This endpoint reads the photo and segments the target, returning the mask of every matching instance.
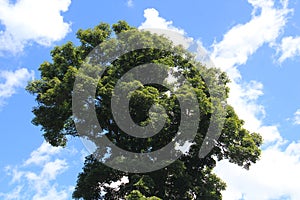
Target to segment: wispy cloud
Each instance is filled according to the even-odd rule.
[[[50,45],[54,42],[63,39],[70,30],[70,24],[65,22],[61,13],[67,11],[72,0],[20,0],[13,4],[8,0],[0,0],[0,23],[4,26],[4,30],[0,30],[0,55],[4,53],[4,52],[17,53],[21,52],[25,46],[33,42],[46,46]]]
[[[285,60],[296,57],[296,56],[300,56],[300,36],[296,37],[292,37],[290,36],[288,37],[284,37],[281,42],[281,43],[278,47],[277,52],[280,56],[278,59],[279,63],[283,63]]]
[[[63,149],[59,147],[52,147],[49,143],[44,142],[38,149],[32,152],[30,157],[20,166],[7,166],[6,171],[7,175],[11,177],[11,185],[16,185],[10,192],[6,193],[0,193],[0,198],[5,200],[16,199],[25,200],[29,199],[38,200],[51,200],[55,199],[62,200],[66,200],[71,198],[70,195],[74,187],[70,186],[58,186],[56,182],[57,177],[68,169],[68,164],[65,159],[59,159],[58,155],[62,153]]]
[[[24,166],[26,166],[31,165],[31,164],[40,166],[43,165],[50,160],[51,156],[56,155],[60,153],[62,149],[61,148],[57,148],[53,147],[47,143],[45,141],[40,147],[32,152],[29,159],[28,159],[24,162]]]
[[[127,0],[127,6],[129,7],[133,7],[134,6],[133,1],[134,0]]]
[[[21,88],[25,86],[28,81],[34,77],[34,72],[24,68],[22,68],[15,71],[0,71],[0,110],[3,105],[4,105],[6,100],[14,94],[15,94],[18,88]]]
[[[240,74],[236,68],[237,66],[245,64],[250,56],[254,54],[263,44],[273,45],[275,41],[283,30],[288,20],[288,15],[293,11],[288,8],[288,0],[281,0],[281,8],[275,8],[275,4],[274,0],[247,0],[253,6],[253,10],[251,20],[244,24],[240,24],[235,26],[228,31],[224,36],[222,41],[216,42],[213,46],[212,58],[216,65],[223,69],[224,71],[228,72],[232,79],[240,78]],[[261,11],[259,15],[256,14],[257,9]]]
[[[293,123],[296,125],[300,125],[300,109],[298,109],[294,114]]]

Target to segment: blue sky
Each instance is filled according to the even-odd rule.
[[[33,97],[23,89],[28,81],[39,77],[38,67],[43,61],[51,59],[49,52],[56,45],[60,45],[70,40],[76,42],[75,34],[78,29],[92,27],[103,21],[111,24],[124,19],[134,26],[142,28],[160,28],[174,30],[192,39],[205,48],[216,66],[227,72],[232,81],[229,102],[233,106],[240,117],[245,120],[245,127],[250,130],[261,133],[264,138],[263,153],[260,161],[247,171],[225,161],[219,162],[215,172],[229,185],[223,195],[225,200],[252,199],[262,200],[279,199],[300,199],[299,185],[300,175],[300,68],[300,0],[270,0],[200,1],[192,0],[187,2],[166,0],[160,2],[135,0],[125,1],[101,1],[97,0],[83,1],[59,0],[20,0],[16,1],[0,0],[0,132],[1,136],[0,145],[1,160],[0,165],[0,199],[70,199],[77,175],[83,165],[83,158],[87,153],[80,140],[71,138],[66,148],[53,148],[43,141],[41,129],[30,124],[33,117],[31,110],[36,104]]]

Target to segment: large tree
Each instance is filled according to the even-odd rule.
[[[35,116],[33,123],[41,126],[46,140],[54,146],[66,146],[68,136],[83,136],[95,142],[97,148],[94,154],[86,157],[83,170],[78,176],[77,184],[73,195],[75,199],[167,199],[196,199],[207,200],[222,199],[221,191],[225,189],[226,184],[212,172],[218,160],[226,159],[247,169],[259,159],[262,140],[259,134],[250,132],[243,128],[243,121],[239,119],[231,106],[224,104],[229,90],[226,85],[229,81],[226,74],[215,68],[207,68],[196,60],[195,56],[180,46],[176,46],[168,39],[162,36],[145,31],[141,31],[130,26],[125,21],[120,21],[111,27],[107,23],[102,23],[91,29],[77,31],[77,37],[80,41],[80,45],[76,46],[71,42],[54,48],[51,52],[52,61],[42,63],[39,69],[41,73],[41,79],[32,81],[27,87],[28,91],[36,96],[37,106],[32,110]],[[138,66],[142,66],[151,62],[157,66],[156,73],[150,71],[149,77],[153,76],[162,81],[170,76],[170,70],[177,83],[167,83],[173,90],[158,84],[144,84],[135,78],[129,78],[118,86],[126,91],[130,91],[129,100],[129,113],[134,123],[141,127],[145,127],[155,121],[159,121],[163,118],[164,124],[159,133],[147,138],[134,137],[119,127],[112,110],[111,106],[116,86],[123,75]],[[156,156],[148,156],[141,162],[140,157],[131,158],[129,164],[123,159],[125,154],[112,150],[110,145],[97,144],[96,137],[107,137],[112,144],[127,151],[144,154],[158,150],[172,142],[173,138],[177,135],[180,126],[185,126],[185,131],[196,124],[194,120],[188,120],[183,124],[182,119],[189,119],[195,110],[199,110],[196,123],[197,127],[193,140],[180,136],[179,140],[172,146],[170,154],[179,155],[178,159],[169,163],[163,163],[162,168],[156,167]],[[79,107],[83,105],[82,112],[89,106],[93,106],[95,110],[97,119],[102,129],[102,133],[96,133],[92,128],[84,134],[77,132],[76,123],[85,123],[90,119],[83,119],[72,114],[72,106],[78,103]],[[74,95],[85,94],[88,84],[97,84],[97,89],[92,99],[82,99],[86,104],[71,101]],[[203,146],[213,144],[213,148],[203,156],[199,158],[199,152]],[[111,187],[112,183],[120,180],[124,177],[128,177],[128,182],[122,182],[118,188]],[[207,134],[212,122],[216,133],[219,129],[221,133],[213,136]],[[148,162],[152,161],[154,170],[139,171],[138,169],[149,169]],[[141,44],[147,48],[131,50],[135,44]],[[156,114],[161,107],[152,107],[159,104],[165,109],[162,115]],[[184,154],[178,145],[183,147],[188,144],[189,148]],[[123,167],[110,168],[112,164],[116,166],[126,166],[128,170],[117,170]],[[80,69],[85,66],[87,74],[80,74]],[[81,82],[74,88],[74,83],[79,76]],[[180,103],[193,106],[183,111],[184,106]],[[193,94],[197,101],[196,107],[192,103]],[[118,118],[123,117],[121,106]],[[118,52],[127,52],[115,58]],[[101,77],[90,75],[101,73]],[[187,88],[186,81],[192,86]],[[104,68],[98,65],[106,65]]]

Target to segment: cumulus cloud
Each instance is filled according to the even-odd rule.
[[[175,45],[181,45],[186,48],[188,48],[192,42],[193,40],[192,38],[186,37],[186,32],[182,29],[174,26],[172,21],[168,21],[160,16],[159,17],[159,13],[156,9],[152,8],[147,8],[149,9],[144,10],[144,14],[145,20],[138,29],[142,29],[150,31],[154,33],[160,34],[165,36],[172,40]],[[181,36],[181,37],[178,36],[182,35]]]
[[[10,192],[6,193],[0,193],[1,199],[8,200],[13,199],[17,199],[50,200],[54,199],[63,200],[70,199],[70,195],[73,189],[73,186],[58,187],[55,181],[57,177],[68,169],[68,165],[65,159],[60,159],[56,157],[61,154],[63,149],[60,147],[53,147],[46,142],[42,142],[44,143],[36,150],[32,152],[30,157],[20,166],[7,166],[5,171],[7,175],[11,177],[11,185],[16,185]],[[34,171],[31,169],[35,169]]]
[[[296,56],[300,56],[300,36],[296,37],[294,37],[288,36],[290,37],[284,37],[282,40],[280,45],[279,45],[277,50],[280,55],[280,56],[278,59],[279,62],[282,63],[286,60],[290,58],[294,58]]]
[[[244,128],[245,128],[252,132],[256,132],[261,134],[264,140],[264,144],[267,145],[278,143],[282,143],[284,139],[282,138],[280,133],[276,124],[268,125],[264,124],[264,120],[266,116],[265,109],[263,105],[258,103],[259,98],[263,95],[263,84],[259,82],[253,80],[249,82],[240,81],[236,81],[232,80],[229,84],[230,90],[229,98],[228,99],[228,103],[234,107],[236,112],[240,118],[244,120],[245,124],[244,123]]]
[[[150,28],[164,29],[171,30],[175,31],[181,34],[185,34],[185,31],[174,26],[172,21],[168,21],[160,16],[159,17],[159,13],[156,9],[152,8],[147,8],[149,9],[144,10],[144,16],[146,20],[143,22],[139,28],[141,29]]]
[[[257,199],[262,200],[279,199],[287,197],[283,199],[300,199],[299,183],[300,173],[299,169],[300,165],[300,142],[293,142],[282,150],[283,146],[272,146],[264,150],[261,159],[257,164],[253,165],[249,171],[243,169],[226,161],[222,161],[217,164],[218,165],[215,171],[228,185],[227,189],[223,194],[223,200],[239,200],[242,196],[247,200]]]
[[[54,42],[63,39],[70,30],[70,23],[65,22],[60,12],[66,12],[72,0],[20,0],[13,4],[8,0],[0,0],[0,22],[3,26],[5,30],[0,30],[0,53],[8,52],[16,54],[22,51],[26,45],[28,45],[33,42],[46,46],[50,45]]]
[[[29,70],[25,68],[23,68],[13,71],[0,71],[0,108],[5,104],[5,100],[12,96],[12,95],[16,93],[17,89],[20,88],[24,87],[28,81],[34,77],[34,72]]]

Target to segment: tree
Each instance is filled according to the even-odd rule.
[[[107,167],[108,163],[118,166],[125,165],[124,156],[117,151],[111,150],[111,146],[98,145],[95,153],[87,157],[82,171],[78,176],[77,184],[73,195],[75,199],[172,199],[191,199],[214,200],[222,199],[221,191],[226,188],[226,184],[212,172],[218,160],[226,159],[247,169],[258,160],[261,152],[259,148],[263,141],[259,134],[250,132],[243,128],[243,121],[239,119],[231,105],[223,106],[229,90],[226,85],[229,81],[226,74],[215,68],[207,68],[196,60],[193,54],[185,50],[180,46],[174,46],[172,42],[165,37],[145,31],[141,31],[129,26],[125,21],[120,21],[111,28],[108,24],[102,23],[92,29],[78,31],[77,36],[81,43],[78,47],[70,41],[64,45],[56,47],[51,51],[52,62],[44,62],[40,67],[41,79],[32,81],[27,87],[28,91],[36,96],[37,105],[33,110],[34,115],[33,124],[41,126],[46,140],[54,146],[65,146],[67,142],[67,136],[83,136],[78,133],[74,121],[78,123],[89,121],[73,115],[71,106],[78,102],[72,102],[72,98],[76,93],[83,94],[89,89],[84,86],[89,83],[97,85],[96,93],[92,101],[83,98],[84,109],[90,106],[95,106],[97,119],[103,130],[100,136],[92,128],[84,135],[89,138],[100,137],[107,137],[115,145],[130,152],[147,153],[158,150],[170,143],[177,133],[180,126],[185,126],[186,130],[195,125],[194,121],[189,120],[185,123],[181,123],[182,119],[188,119],[198,110],[199,116],[196,122],[197,128],[196,134],[192,141],[182,136],[171,148],[170,154],[181,155],[176,161],[167,164],[160,169],[139,173],[129,169],[147,168],[146,162],[152,161],[155,168],[155,157],[147,156],[145,163],[141,162],[138,157],[131,159],[131,165],[127,165],[128,172]],[[147,63],[153,63],[157,65],[157,73],[148,75],[155,75],[158,80],[164,80],[172,70],[177,83],[167,83],[168,86],[177,87],[176,91],[170,91],[167,87],[157,84],[145,84],[131,77],[119,85],[126,91],[130,91],[129,113],[134,123],[142,127],[164,119],[164,125],[158,134],[148,138],[138,138],[127,134],[118,124],[115,120],[111,106],[111,100],[114,96],[114,90],[121,77],[137,66],[141,66]],[[131,44],[145,44],[147,48],[130,51],[108,62],[98,63],[99,58],[117,56],[111,51],[129,49]],[[215,126],[222,125],[220,134],[218,138],[212,137],[210,141],[206,142],[205,138],[212,120],[223,121]],[[81,67],[86,66],[89,74],[99,74],[99,64],[107,65],[100,79],[79,74]],[[214,147],[201,159],[198,155],[202,146],[212,143]],[[117,189],[110,186],[111,183],[121,180],[123,176],[128,177],[128,183],[122,183]],[[188,140],[189,150],[183,154],[177,147],[185,145]],[[74,82],[78,76],[85,82],[74,89]],[[194,106],[181,113],[183,101],[187,105]],[[221,112],[216,119],[212,119],[213,113],[217,110]],[[198,102],[195,107],[191,102],[194,94]],[[161,107],[152,107],[158,104],[164,108],[163,114],[159,115]],[[94,49],[99,53],[95,55],[88,57]],[[186,81],[193,87],[186,87]],[[123,115],[121,106],[119,117]],[[102,49],[96,48],[103,43]],[[86,56],[90,61],[86,64]]]

